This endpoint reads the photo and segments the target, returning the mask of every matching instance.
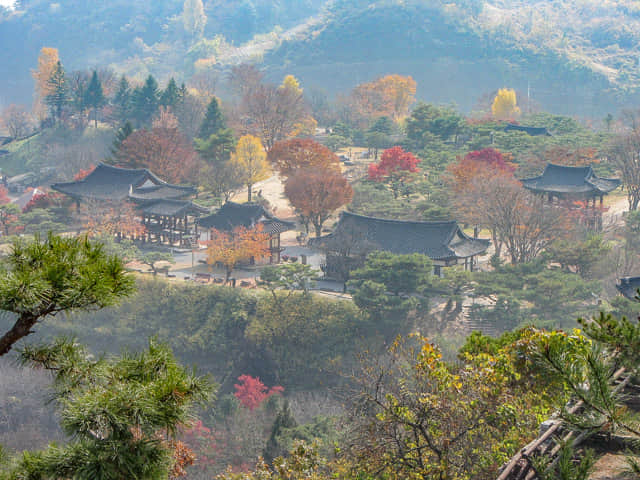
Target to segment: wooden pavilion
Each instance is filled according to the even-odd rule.
[[[621,180],[614,178],[604,178],[596,175],[591,166],[569,166],[557,165],[548,163],[541,176],[521,180],[524,187],[532,192],[546,197],[551,204],[555,203],[560,204],[564,203],[566,207],[579,202],[584,204],[586,210],[584,218],[587,226],[598,229],[602,228],[603,197],[620,186]],[[595,203],[599,198],[599,209]]]
[[[130,202],[135,206],[146,231],[138,240],[164,243],[186,247],[191,245],[190,238],[198,239],[196,218],[210,211],[186,199],[196,193],[195,187],[175,185],[165,182],[147,169],[129,169],[111,166],[101,163],[85,178],[78,181],[52,184],[51,188],[72,197],[78,206],[83,202],[91,202],[103,205],[116,205]]]

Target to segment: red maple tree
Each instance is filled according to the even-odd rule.
[[[370,164],[368,170],[368,176],[370,180],[382,183],[386,183],[390,188],[395,198],[397,198],[400,192],[411,178],[410,174],[419,172],[418,165],[419,159],[410,152],[406,152],[401,146],[396,146],[384,151],[378,164],[374,163]]]
[[[235,391],[234,396],[239,400],[242,405],[250,410],[253,410],[258,407],[261,403],[274,394],[281,394],[285,389],[281,386],[276,386],[269,388],[261,382],[259,378],[248,375],[241,375],[238,379],[239,383],[234,385]]]
[[[353,188],[340,173],[332,172],[326,172],[315,169],[305,169],[299,171],[285,182],[285,194],[300,217],[308,232],[309,223],[313,224],[317,238],[321,235],[323,224],[331,215],[338,208],[350,202],[353,196]]]
[[[193,181],[197,179],[200,163],[196,152],[186,136],[176,128],[155,128],[151,130],[142,129],[135,131],[124,140],[116,156],[119,165],[128,168],[147,168],[170,182],[178,183],[188,181]]]

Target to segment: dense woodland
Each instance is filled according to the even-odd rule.
[[[637,6],[629,2],[523,2],[215,1],[111,2],[107,5],[24,1],[0,10],[0,39],[8,45],[29,33],[25,46],[2,54],[15,73],[0,81],[0,372],[0,479],[254,479],[496,479],[513,456],[539,435],[541,423],[556,414],[569,441],[558,441],[554,458],[537,454],[523,459],[538,479],[588,479],[605,453],[615,450],[620,464],[606,472],[639,478],[637,395],[640,303],[618,294],[616,283],[640,272],[640,105],[637,101]],[[330,280],[344,292],[323,290],[323,271],[287,256],[281,264],[255,267],[253,262],[269,257],[269,235],[256,226],[216,231],[197,249],[201,264],[218,275],[218,286],[166,273],[178,271],[175,245],[148,245],[135,201],[78,200],[50,188],[53,183],[85,180],[100,163],[131,169],[147,168],[171,184],[194,187],[196,205],[214,211],[228,201],[255,203],[295,225],[291,239],[339,260]],[[456,221],[467,234],[492,241],[478,263],[434,268],[436,260],[417,253],[400,255],[358,243],[357,234],[339,236],[335,228],[342,211],[395,221]],[[522,180],[536,176],[549,164],[592,167],[598,177],[619,179],[621,184],[598,205],[583,199],[549,199],[524,188]],[[256,282],[237,287],[233,274],[244,269],[254,273]],[[558,34],[567,14],[576,20]],[[461,81],[442,82],[444,73]]]

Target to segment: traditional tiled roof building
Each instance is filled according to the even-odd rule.
[[[136,205],[146,232],[140,240],[187,246],[189,238],[198,238],[198,233],[195,218],[210,211],[186,199],[196,193],[195,187],[175,185],[165,182],[147,169],[130,169],[111,166],[101,163],[84,179],[72,182],[52,184],[51,188],[72,197],[79,204],[83,202],[98,202],[113,205],[123,202],[129,201]]]
[[[85,178],[78,181],[52,184],[53,189],[70,196],[78,201],[89,200],[96,200],[119,201],[130,199],[139,202],[163,199],[178,199],[187,197],[196,193],[195,187],[174,185],[163,181],[147,169],[130,169],[115,167],[101,163]]]
[[[551,164],[547,164],[542,175],[536,177],[524,179],[522,181],[524,187],[536,193],[541,193],[556,197],[576,199],[594,199],[599,196],[602,201],[602,197],[620,186],[621,180],[613,178],[602,178],[597,176],[594,172],[591,166],[566,166]]]
[[[631,300],[635,300],[638,294],[638,290],[640,287],[640,277],[636,276],[637,277],[622,277],[616,287],[621,294],[625,297]]]
[[[426,255],[433,261],[435,273],[440,275],[442,267],[462,264],[466,269],[473,270],[476,257],[485,254],[490,244],[489,240],[470,237],[463,232],[455,221],[411,221],[386,219],[364,216],[344,211],[332,234],[312,240],[312,244],[321,245],[327,250],[326,272],[330,277],[333,270],[341,270],[343,266],[335,264],[345,261],[344,257],[364,258],[369,251],[380,250],[398,254],[408,254],[417,253]]]
[[[605,195],[619,187],[622,182],[617,178],[603,178],[596,175],[591,166],[567,166],[551,164],[547,164],[541,176],[521,180],[524,187],[534,193],[548,197],[549,204],[555,202],[574,209],[576,205],[584,205],[582,221],[587,227],[600,230],[602,226],[603,199]],[[600,209],[596,208],[596,201],[599,197]]]
[[[279,263],[280,259],[281,247],[280,234],[295,227],[294,223],[277,218],[268,212],[262,205],[255,203],[246,203],[242,204],[228,201],[215,213],[198,219],[197,223],[200,229],[200,241],[207,241],[211,239],[211,230],[230,232],[239,227],[252,228],[258,225],[262,225],[262,231],[270,235],[269,246],[271,254],[269,263]]]

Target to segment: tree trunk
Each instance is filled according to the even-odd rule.
[[[248,202],[251,202],[252,200],[252,184],[248,184]]]
[[[94,124],[96,129],[98,128],[97,121],[97,109],[94,109]]]
[[[322,224],[320,223],[314,222],[314,226],[316,235],[316,239],[317,238],[321,237],[322,231]]]
[[[15,343],[22,338],[32,333],[31,329],[39,317],[33,316],[21,315],[12,328],[0,338],[0,356],[2,356],[9,352]]]

